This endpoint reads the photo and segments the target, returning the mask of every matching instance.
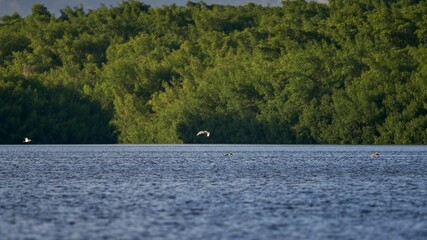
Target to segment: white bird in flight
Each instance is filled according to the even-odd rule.
[[[23,143],[28,143],[32,141],[30,138],[26,137],[25,137],[23,141]]]
[[[376,158],[380,156],[380,153],[378,152],[373,152],[375,153],[371,154],[370,158]]]
[[[228,152],[223,155],[228,157],[233,155],[233,153],[232,152]]]
[[[205,130],[201,131],[200,130],[197,134],[197,136],[203,135],[207,135],[205,136],[208,137],[210,136],[210,132],[209,132]]]

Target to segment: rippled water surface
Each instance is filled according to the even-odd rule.
[[[427,239],[427,146],[335,146],[285,145],[46,145],[17,145],[13,146],[0,146],[0,235],[4,239],[346,239]],[[379,151],[382,155],[377,158],[368,158],[373,151]],[[233,156],[223,156],[231,151]]]

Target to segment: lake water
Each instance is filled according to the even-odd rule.
[[[255,145],[12,145],[2,145],[0,150],[0,239],[412,239],[427,239],[427,146],[419,146]],[[376,159],[368,157],[376,150],[382,155]],[[223,156],[231,150],[233,156]]]

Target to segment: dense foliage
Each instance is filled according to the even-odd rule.
[[[427,144],[427,2],[419,0],[330,0],[328,5],[300,0],[287,0],[279,7],[265,7],[253,4],[241,6],[227,6],[188,2],[186,6],[173,5],[153,8],[139,1],[126,1],[112,8],[103,7],[85,13],[83,6],[61,9],[61,16],[53,16],[44,5],[37,4],[33,6],[31,15],[23,18],[16,14],[1,17],[0,26],[0,143],[19,143],[25,135],[40,143],[327,143],[356,144]],[[213,134],[208,138],[196,137],[197,131],[207,129]]]

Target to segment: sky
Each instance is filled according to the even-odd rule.
[[[115,6],[123,0],[0,0],[0,16],[9,15],[13,14],[15,12],[19,13],[23,17],[24,17],[31,13],[31,8],[34,4],[39,3],[45,5],[51,13],[55,14],[57,18],[60,14],[59,10],[69,6],[73,7],[82,4],[85,10],[91,9],[95,9],[99,8],[101,4],[105,4],[108,7]],[[274,6],[280,6],[282,1],[280,0],[204,0],[205,3],[210,4],[219,4],[242,5],[252,2],[253,3],[262,5],[267,6],[267,5]],[[142,0],[140,1],[153,7],[165,5],[169,5],[174,3],[178,5],[185,5],[189,0]],[[328,0],[313,0],[320,3],[327,3]],[[198,2],[198,0],[191,0],[194,2]]]

